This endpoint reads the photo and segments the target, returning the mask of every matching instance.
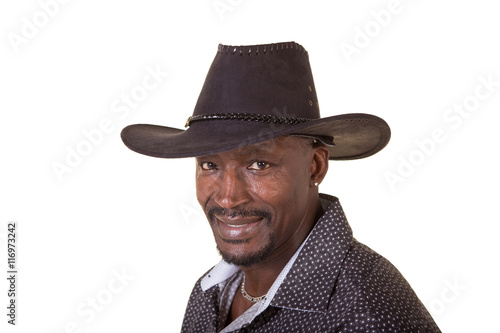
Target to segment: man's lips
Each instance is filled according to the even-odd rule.
[[[220,236],[224,239],[231,239],[231,240],[247,238],[257,229],[262,219],[261,217],[239,217],[231,218],[233,217],[214,215],[216,223],[216,228]]]
[[[226,216],[214,215],[215,218],[221,222],[229,226],[234,227],[242,227],[248,224],[256,222],[261,220],[263,218],[259,217],[230,217]]]

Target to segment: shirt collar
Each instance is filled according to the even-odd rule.
[[[240,270],[236,265],[228,263],[222,259],[201,281],[201,288],[204,292],[216,285],[226,280]]]

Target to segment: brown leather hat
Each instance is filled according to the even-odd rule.
[[[307,51],[300,45],[294,42],[244,46],[219,45],[217,53],[207,75],[192,116],[186,122],[186,130],[162,126],[143,124],[129,125],[122,130],[121,137],[126,146],[139,153],[151,156],[165,158],[176,158],[202,156],[231,150],[264,141],[284,135],[300,135],[314,137],[326,144],[330,152],[330,159],[337,160],[357,159],[370,156],[384,148],[390,139],[390,128],[384,120],[373,115],[356,113],[321,118]]]

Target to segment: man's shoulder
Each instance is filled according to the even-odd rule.
[[[357,275],[361,278],[369,276],[375,267],[381,264],[389,261],[381,255],[366,245],[360,242],[353,238],[351,244],[351,246],[346,254],[344,269],[353,274]]]
[[[374,292],[378,293],[377,290],[383,290],[388,286],[396,286],[400,287],[402,285],[406,288],[412,289],[406,280],[395,266],[387,259],[369,247],[353,239],[352,244],[346,255],[344,263],[339,276],[339,285],[347,284],[352,288],[358,288],[358,292],[369,291],[371,295]]]
[[[187,304],[184,316],[182,328],[182,332],[202,332],[214,317],[217,312],[215,299],[217,298],[218,292],[216,285],[212,291],[207,293],[203,291],[201,285],[202,281],[210,272],[214,268],[212,268],[204,273],[196,282],[193,288]]]
[[[353,325],[357,322],[354,318],[361,318],[366,322],[379,325],[388,325],[413,332],[425,327],[430,332],[440,332],[429,314],[407,281],[395,266],[388,260],[367,246],[353,239],[352,245],[348,252],[337,282],[336,291],[336,300],[333,304],[344,304],[344,322],[348,325]]]

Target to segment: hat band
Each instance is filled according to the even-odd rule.
[[[201,121],[212,120],[231,120],[250,121],[254,121],[266,123],[286,124],[290,125],[294,125],[304,123],[313,120],[309,118],[305,118],[289,116],[290,117],[271,115],[258,114],[242,113],[214,113],[212,114],[203,114],[189,117],[186,122],[185,127],[189,127],[192,123]]]

